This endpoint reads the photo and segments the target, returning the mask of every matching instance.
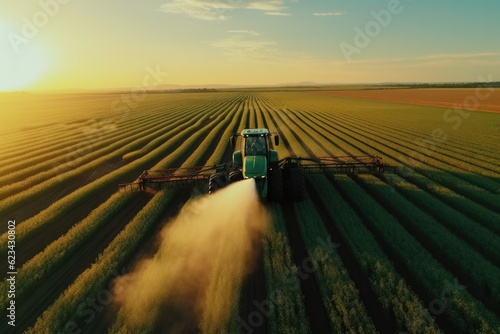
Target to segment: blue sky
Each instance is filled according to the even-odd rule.
[[[272,84],[307,81],[341,83],[401,81],[475,81],[482,77],[500,81],[500,2],[492,0],[477,1],[383,0],[362,1],[302,0],[160,0],[144,1],[50,0],[26,1],[0,0],[0,90],[134,87],[142,84],[148,68],[162,69],[162,84]]]

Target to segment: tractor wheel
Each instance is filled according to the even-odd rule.
[[[225,173],[221,173],[217,172],[217,173],[212,174],[209,179],[209,186],[208,191],[209,189],[209,194],[211,194],[223,188],[227,185],[227,177]]]
[[[290,171],[291,192],[290,194],[292,198],[292,201],[299,201],[303,199],[304,199],[305,193],[305,181],[304,172],[302,168],[291,168]]]
[[[273,169],[269,171],[268,176],[268,200],[271,201],[279,202],[283,200],[283,180],[282,171],[278,169]]]
[[[243,178],[242,171],[238,170],[236,171],[231,171],[229,174],[229,182],[230,184],[235,182],[243,180]]]

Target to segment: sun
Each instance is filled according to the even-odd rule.
[[[0,39],[0,91],[12,91],[27,90],[47,72],[49,66],[47,57],[43,50],[39,45],[40,41],[36,37],[32,39],[25,39],[26,43],[14,47],[11,42],[6,36],[10,34],[15,34],[22,37],[21,32],[0,21],[0,36],[5,37]]]

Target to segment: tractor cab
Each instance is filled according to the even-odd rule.
[[[274,145],[279,145],[279,137],[275,134],[270,133],[268,129],[260,128],[255,129],[245,129],[240,133],[233,134],[231,137],[231,145],[235,146],[237,137],[242,137],[241,149],[233,153],[233,165],[238,168],[238,171],[230,175],[231,182],[235,179],[241,179],[254,178],[261,198],[266,198],[268,190],[267,178],[270,170],[278,168],[278,153],[270,147]],[[274,142],[271,140],[274,136]]]

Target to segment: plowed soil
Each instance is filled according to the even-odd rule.
[[[464,89],[395,89],[373,90],[336,91],[320,92],[315,92],[315,94],[325,94],[340,97],[375,100],[381,101],[416,105],[431,106],[449,108],[457,108],[465,110],[473,110],[500,113],[500,94],[497,89],[489,88],[479,87],[475,89],[466,88]]]

